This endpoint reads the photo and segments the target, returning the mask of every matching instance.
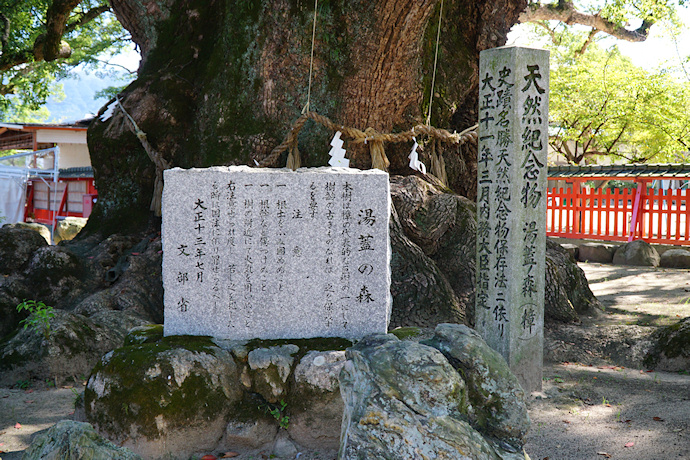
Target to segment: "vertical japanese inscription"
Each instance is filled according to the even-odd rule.
[[[278,338],[328,336],[360,337],[368,333],[386,331],[390,313],[388,220],[390,209],[387,175],[380,172],[334,172],[329,168],[293,173],[233,167],[204,170],[172,170],[166,173],[166,189],[164,195],[164,277],[166,313],[165,334],[202,334],[228,338]],[[183,185],[199,175],[193,188]],[[175,299],[175,310],[171,309],[171,299]],[[185,222],[189,231],[181,232]]]
[[[548,102],[548,51],[514,47],[504,47],[483,51],[480,58],[478,173],[476,327],[489,344],[503,355],[524,386],[530,390],[541,385],[524,377],[528,372],[522,361],[534,358],[541,376],[541,344],[543,340],[543,321],[545,253],[545,197]]]

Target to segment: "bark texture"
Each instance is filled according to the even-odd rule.
[[[143,61],[139,78],[121,94],[122,105],[142,129],[153,147],[173,166],[184,167],[254,163],[263,159],[282,141],[307,102],[314,2],[303,0],[267,0],[251,2],[180,0],[113,0],[112,9],[143,50]],[[436,0],[394,1],[337,0],[318,3],[310,108],[340,123],[362,129],[369,127],[385,133],[405,130],[424,120],[428,108],[440,3]],[[506,34],[526,5],[526,0],[445,1],[431,124],[459,131],[477,123],[477,71],[479,51],[504,44]],[[99,190],[99,200],[87,230],[128,231],[144,228],[147,222],[156,170],[119,111],[110,119],[93,123],[89,131],[89,144]],[[444,151],[451,187],[473,198],[476,156],[471,147],[447,147]],[[299,135],[303,166],[326,165],[329,139],[334,133],[310,123]],[[391,172],[410,174],[406,159],[411,145],[386,146]],[[371,165],[367,146],[346,145],[354,167],[367,168]]]
[[[429,322],[462,322],[474,326],[476,250],[476,204],[417,176],[392,176],[391,181],[391,193],[396,213],[391,229],[393,253],[392,280],[393,305],[392,326],[429,326]],[[568,253],[558,244],[548,240],[545,255],[546,265],[545,319],[550,322],[578,323],[580,315],[591,314],[603,308],[590,290],[583,272]],[[401,236],[396,228],[398,222],[403,232]]]

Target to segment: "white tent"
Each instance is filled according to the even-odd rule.
[[[23,221],[26,198],[26,187],[29,176],[38,177],[45,181],[47,179],[57,183],[59,171],[59,146],[48,149],[24,152],[0,158],[0,220],[3,224]],[[52,189],[57,190],[57,186]]]

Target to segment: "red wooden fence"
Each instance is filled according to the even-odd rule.
[[[650,243],[681,245],[690,245],[690,212],[688,200],[690,196],[690,190],[657,190],[648,188],[649,180],[637,180],[638,189],[583,189],[577,180],[571,188],[548,188],[547,225],[547,235],[552,236],[579,239],[622,241],[631,241],[635,239],[642,239]]]

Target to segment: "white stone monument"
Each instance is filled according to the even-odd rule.
[[[164,335],[205,335],[230,339],[265,339],[331,337],[360,338],[370,333],[386,333],[391,311],[389,220],[391,203],[387,173],[377,170],[362,171],[344,168],[323,168],[291,170],[241,167],[215,167],[206,169],[166,169],[164,178],[162,234],[163,238]]]
[[[546,201],[549,75],[549,51],[518,47],[501,47],[480,52],[478,178],[476,328],[490,346],[501,353],[527,393],[541,390],[543,357],[544,286],[545,282]]]

